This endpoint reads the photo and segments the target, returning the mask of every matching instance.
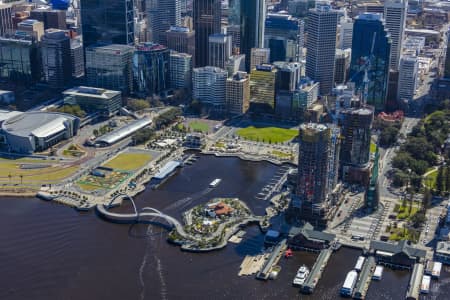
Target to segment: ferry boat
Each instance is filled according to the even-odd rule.
[[[359,256],[357,262],[355,266],[355,270],[358,272],[360,272],[363,266],[365,259],[365,257],[361,256]]]
[[[353,291],[357,281],[358,273],[354,270],[353,270],[349,272],[348,273],[341,289],[340,290],[340,294],[345,297],[351,297],[353,293]]]
[[[428,275],[424,275],[422,279],[421,285],[420,288],[420,292],[424,294],[428,294],[429,293],[431,277]]]
[[[213,180],[209,185],[210,188],[213,188],[217,186],[221,181],[221,179],[219,178],[217,178]]]
[[[298,270],[296,275],[293,281],[293,285],[296,286],[300,286],[305,282],[307,277],[308,277],[310,271],[309,270],[305,265],[302,265]]]
[[[374,273],[372,277],[372,279],[377,280],[381,280],[383,271],[384,270],[383,266],[376,266]]]

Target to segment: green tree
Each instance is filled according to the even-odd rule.
[[[148,101],[141,99],[129,99],[127,103],[127,107],[134,111],[139,111],[150,107],[150,105]]]
[[[423,211],[431,207],[432,196],[431,192],[429,188],[425,188],[424,191],[422,202]]]
[[[438,173],[436,179],[436,189],[439,194],[440,194],[445,190],[444,181],[444,169],[442,166],[438,168]]]

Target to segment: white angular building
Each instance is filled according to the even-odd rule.
[[[226,105],[226,101],[225,101],[227,73],[226,71],[217,67],[208,66],[204,67],[196,68],[193,71],[192,82],[193,80],[193,98],[204,104],[210,105],[216,110],[224,110]]]
[[[417,87],[418,79],[418,65],[419,65],[417,57],[412,55],[403,55],[400,60],[399,75],[399,80],[397,96],[398,100],[402,102],[405,101],[409,102],[409,101],[413,100],[414,95]]]

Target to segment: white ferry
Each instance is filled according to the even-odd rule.
[[[353,291],[357,281],[358,274],[355,270],[351,270],[347,275],[343,285],[341,289],[340,290],[340,294],[345,297],[351,297],[353,293]]]
[[[213,188],[217,186],[221,181],[221,180],[220,178],[216,178],[216,179],[212,181],[209,185],[210,188]]]
[[[429,293],[431,277],[428,275],[424,275],[422,279],[421,285],[420,288],[420,292],[424,294],[428,294]]]
[[[296,286],[300,286],[305,282],[307,277],[308,277],[310,271],[309,270],[305,265],[302,265],[298,270],[296,275],[293,281],[293,285]]]
[[[377,280],[381,280],[383,271],[384,270],[383,266],[376,266],[374,273],[372,277],[372,279]]]
[[[365,259],[365,257],[361,256],[359,256],[357,262],[355,266],[355,270],[358,272],[360,272],[363,266]]]

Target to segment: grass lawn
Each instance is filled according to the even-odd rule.
[[[141,153],[121,153],[113,159],[107,162],[104,166],[107,167],[119,170],[129,171],[137,169],[141,167],[148,162],[151,158],[151,154]]]
[[[292,155],[289,153],[284,152],[276,150],[273,150],[271,153],[276,156],[280,158],[290,159]]]
[[[413,230],[401,228],[393,228],[389,237],[389,240],[396,241],[404,240],[408,240],[414,243],[418,242],[420,236],[420,232]]]
[[[86,184],[78,182],[77,184],[82,190],[87,191],[92,191],[100,189],[100,187],[98,186],[93,185],[89,184]]]
[[[19,183],[21,182],[26,183],[40,183],[38,182],[47,183],[52,181],[55,182],[59,182],[60,180],[69,176],[78,170],[78,166],[74,166],[65,168],[59,166],[51,167],[47,167],[36,169],[21,169],[19,165],[27,163],[40,164],[50,164],[56,161],[46,160],[20,159],[14,160],[0,159],[0,181],[4,182]],[[11,180],[9,179],[8,175],[12,175]],[[21,180],[20,175],[23,175],[22,179]]]
[[[438,170],[436,170],[432,172],[425,177],[424,182],[427,187],[431,189],[435,189],[436,187],[436,181],[438,173]]]
[[[370,153],[375,153],[376,151],[376,144],[372,142],[371,141],[370,148]]]
[[[276,143],[285,142],[293,139],[298,135],[298,131],[294,129],[287,129],[275,127],[261,127],[257,128],[253,126],[240,129],[236,132],[240,137],[245,139],[272,143]]]
[[[217,142],[216,142],[214,146],[218,148],[225,148],[225,146],[224,142],[219,142],[221,141]]]
[[[419,207],[417,204],[413,204],[411,208],[411,211],[409,211],[409,205],[407,202],[406,206],[404,206],[397,204],[395,206],[394,211],[397,212],[397,219],[403,220],[409,218],[409,219],[417,213],[419,209]]]
[[[194,131],[199,132],[205,132],[205,133],[209,131],[209,129],[210,129],[208,124],[204,122],[198,121],[193,121],[189,123],[189,127]]]

